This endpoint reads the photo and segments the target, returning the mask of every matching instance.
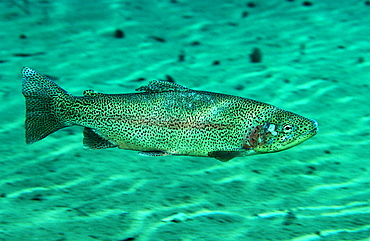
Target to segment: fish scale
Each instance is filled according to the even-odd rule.
[[[61,88],[48,78],[25,66],[22,71],[23,79],[23,94],[26,99],[26,142],[30,144],[37,141],[62,128],[73,125],[78,125],[84,127],[84,146],[90,149],[100,149],[116,147],[123,149],[140,151],[141,155],[153,156],[180,155],[211,157],[224,161],[237,157],[281,151],[292,147],[314,136],[318,130],[317,122],[299,115],[262,102],[235,96],[210,92],[193,90],[171,82],[156,80],[151,81],[149,85],[138,88],[136,93],[122,94],[105,94],[96,92],[92,90],[85,90],[83,96],[73,96]]]

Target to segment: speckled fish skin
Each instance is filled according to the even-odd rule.
[[[318,130],[318,122],[279,108],[272,105],[240,97],[210,92],[192,90],[180,85],[165,81],[154,80],[147,86],[140,87],[137,93],[125,94],[102,94],[88,89],[81,98],[73,96],[61,88],[48,78],[27,67],[22,69],[23,81],[23,94],[26,99],[26,142],[30,144],[37,141],[62,128],[73,125],[84,126],[84,146],[91,149],[99,149],[115,147],[123,149],[141,151],[140,154],[149,156],[182,155],[212,157],[222,161],[227,161],[235,157],[282,151],[299,144],[315,135]]]

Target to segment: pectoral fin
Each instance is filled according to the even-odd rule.
[[[172,154],[161,151],[144,151],[137,153],[142,156],[152,156],[150,157],[157,156],[165,156],[170,155]]]
[[[208,156],[211,157],[215,158],[223,162],[226,162],[236,157],[241,156],[243,152],[239,150],[231,150],[227,151],[213,151],[208,153]]]

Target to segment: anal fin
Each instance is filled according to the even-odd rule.
[[[92,129],[87,127],[85,127],[83,132],[84,136],[83,143],[84,147],[88,148],[89,149],[103,149],[117,147],[117,145],[105,139],[97,133]]]

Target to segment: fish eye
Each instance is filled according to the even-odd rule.
[[[288,132],[292,130],[293,129],[291,125],[287,124],[286,125],[285,124],[283,128],[285,132],[286,130]]]

